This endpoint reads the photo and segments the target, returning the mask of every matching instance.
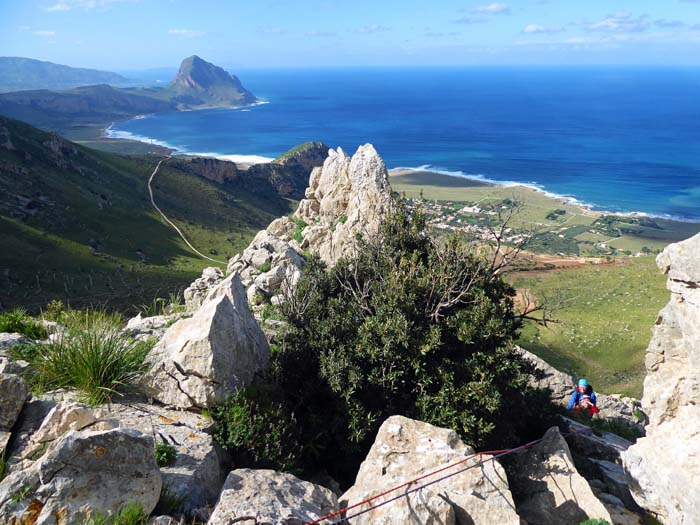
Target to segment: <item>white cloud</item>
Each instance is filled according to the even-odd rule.
[[[468,9],[469,12],[481,14],[506,14],[510,13],[510,7],[508,4],[496,2],[486,5],[475,7]]]
[[[206,34],[206,32],[189,29],[170,29],[166,32],[170,35],[181,37],[190,38],[202,36]]]
[[[523,33],[530,34],[550,34],[560,32],[563,30],[557,27],[548,27],[536,24],[529,24],[523,29]]]
[[[80,8],[87,10],[99,8],[104,9],[108,8],[110,5],[120,3],[132,3],[140,1],[138,0],[62,0],[46,8],[48,12],[68,11]]]
[[[359,33],[369,34],[386,31],[389,29],[383,25],[375,24],[371,24],[358,29],[355,31]]]
[[[622,12],[612,15],[610,15],[594,23],[584,23],[584,27],[590,31],[617,32],[641,32],[647,30],[649,27],[648,17],[644,15],[635,18],[630,12]]]
[[[56,31],[38,30],[31,33],[35,35],[35,36],[46,37],[52,37],[56,35]]]

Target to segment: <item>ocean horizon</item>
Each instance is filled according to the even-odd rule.
[[[526,185],[595,209],[617,213],[634,213],[700,223],[700,97],[694,96],[700,87],[700,69],[584,67],[572,68],[478,67],[472,68],[428,68],[297,70],[250,70],[237,72],[245,86],[265,103],[250,107],[155,114],[113,124],[107,131],[110,136],[143,140],[170,147],[181,153],[219,157],[239,162],[266,162],[305,141],[321,141],[352,154],[360,144],[373,143],[390,168],[422,169],[495,183]]]

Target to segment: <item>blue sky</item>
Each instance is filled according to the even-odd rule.
[[[335,0],[185,1],[181,0],[0,0],[0,56],[24,56],[77,66],[122,70],[177,66],[183,57],[194,54],[229,68],[390,65],[556,64],[575,65],[598,64],[629,64],[700,65],[700,0],[506,0],[497,2],[474,0]]]

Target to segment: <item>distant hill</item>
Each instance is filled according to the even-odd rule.
[[[183,61],[176,77],[167,87],[119,88],[104,84],[80,87],[62,91],[44,90],[28,90],[0,94],[0,114],[27,122],[43,129],[57,132],[73,140],[90,140],[93,147],[99,147],[103,129],[114,121],[127,119],[143,114],[171,111],[223,107],[237,107],[256,103],[256,97],[242,85],[237,77],[195,55]]]
[[[153,210],[148,198],[147,181],[160,157],[129,157],[92,150],[15,120],[0,117],[0,284],[0,308],[19,305],[35,310],[46,305],[47,300],[58,298],[76,305],[107,304],[124,308],[150,301],[155,295],[166,296],[168,292],[188,285],[210,262],[197,257]],[[291,212],[295,202],[275,189],[286,186],[276,170],[274,182],[267,174],[239,171],[234,163],[211,159],[175,157],[164,162],[154,182],[155,201],[200,251],[222,261],[240,251],[273,219]]]
[[[0,92],[4,92],[24,90],[51,89],[67,89],[75,87],[96,84],[125,85],[130,81],[121,75],[111,72],[80,68],[76,68],[44,61],[18,57],[0,57]]]
[[[255,103],[257,99],[251,92],[245,89],[237,77],[228,73],[224,69],[206,61],[195,55],[183,60],[176,77],[166,90],[170,95],[171,100],[177,103],[179,107],[188,108],[220,106],[239,106]]]

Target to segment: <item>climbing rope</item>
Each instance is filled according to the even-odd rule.
[[[318,525],[323,522],[342,515],[353,509],[360,507],[403,488],[407,488],[417,482],[454,468],[477,457],[491,456],[475,463],[403,492],[379,503],[330,523],[329,525],[338,525],[347,524],[349,520],[362,515],[435,484],[496,459],[507,455],[526,450],[541,442],[543,437],[525,444],[512,448],[477,452],[451,464],[415,478],[356,503],[333,512],[315,520],[303,523],[306,525]],[[568,435],[585,433],[588,429],[583,429],[561,434]]]

